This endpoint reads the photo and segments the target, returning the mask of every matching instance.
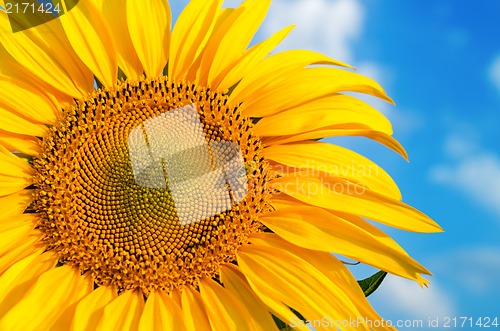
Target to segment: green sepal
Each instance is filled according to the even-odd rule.
[[[380,286],[387,274],[388,273],[384,271],[380,271],[365,279],[357,281],[363,292],[366,298],[367,297],[377,290],[378,287]]]
[[[273,315],[272,316],[274,321],[276,325],[280,331],[286,331],[293,330],[293,328],[288,324],[277,317]],[[302,321],[305,323],[307,323],[307,321],[299,312],[292,308],[289,309],[295,314],[296,318],[297,317]]]

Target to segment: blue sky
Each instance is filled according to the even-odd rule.
[[[296,23],[298,27],[279,49],[303,48],[317,50],[354,65],[358,71],[379,81],[396,102],[396,108],[374,99],[367,99],[393,121],[395,135],[406,148],[410,157],[410,163],[375,143],[361,138],[328,139],[329,141],[345,145],[369,157],[384,167],[400,185],[404,201],[428,214],[443,226],[445,233],[428,235],[410,233],[384,228],[413,256],[434,272],[429,289],[421,289],[414,283],[390,276],[370,300],[384,318],[393,320],[404,319],[423,320],[424,326],[418,330],[437,330],[426,326],[429,318],[438,318],[442,329],[445,317],[491,317],[500,316],[500,227],[500,149],[498,128],[500,121],[500,2],[494,0],[475,2],[456,0],[397,1],[393,0],[276,0],[256,39],[262,39],[284,26]],[[367,276],[372,270],[362,267],[351,267],[358,277]],[[227,1],[233,5],[239,1]],[[458,329],[474,329],[466,326]]]

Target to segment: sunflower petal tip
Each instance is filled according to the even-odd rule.
[[[427,288],[429,287],[430,281],[424,278],[419,274],[418,276],[417,274],[416,280],[420,287],[423,288]],[[429,275],[432,276],[432,275],[429,271]]]

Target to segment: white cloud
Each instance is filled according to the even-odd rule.
[[[352,62],[351,43],[361,35],[363,29],[364,9],[358,0],[274,0],[261,31],[269,35],[287,26],[294,24],[298,25],[278,48],[282,50],[287,49],[308,49],[318,51],[343,61]]]
[[[500,290],[497,284],[500,277],[500,247],[491,247],[485,246],[483,247],[467,247],[436,258],[431,262],[433,271],[439,275],[445,275],[461,287],[460,293],[463,290],[479,296],[487,296],[498,295]]]
[[[500,93],[500,55],[497,55],[490,67],[489,73],[491,81],[495,86]]]
[[[463,155],[455,165],[441,165],[434,167],[431,171],[431,178],[437,182],[449,185],[462,190],[477,201],[484,206],[489,208],[500,215],[500,158],[495,154],[483,151],[478,153]]]
[[[398,318],[419,319],[425,321],[431,318],[450,316],[454,316],[456,309],[453,298],[435,282],[429,285],[429,288],[422,288],[413,281],[390,275],[388,275],[379,290],[375,293],[376,297],[372,299],[373,305],[381,314],[385,318],[391,319]]]
[[[453,134],[447,137],[444,144],[444,148],[446,155],[455,158],[463,158],[474,153],[478,152],[477,141],[476,137],[471,133],[463,134],[463,131],[460,135],[456,134]]]
[[[444,184],[462,191],[479,204],[494,212],[500,216],[500,155],[492,151],[481,149],[479,141],[479,133],[474,129],[467,125],[459,124],[455,124],[454,133],[448,135],[444,142],[444,152],[450,161],[446,164],[439,164],[430,169],[430,179],[438,183]]]

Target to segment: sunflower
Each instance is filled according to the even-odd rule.
[[[343,92],[361,92],[392,102],[377,82],[346,69],[347,65],[316,52],[299,50],[270,54],[294,27],[288,27],[249,48],[250,44],[270,5],[270,0],[245,1],[238,8],[222,8],[222,0],[192,0],[181,13],[173,29],[168,1],[81,0],[76,4],[62,3],[58,20],[35,13],[15,16],[0,12],[0,330],[277,330],[276,318],[301,330],[309,330],[297,315],[311,321],[331,321],[315,327],[366,330],[372,328],[367,322],[354,326],[342,322],[358,318],[374,321],[381,320],[365,298],[354,278],[335,253],[426,285],[422,274],[431,274],[369,220],[408,231],[435,232],[441,228],[424,214],[401,202],[401,194],[390,176],[370,160],[347,149],[320,141],[329,136],[362,136],[373,139],[407,157],[403,148],[393,137],[390,122],[371,106]],[[25,27],[13,33],[12,24]]]

